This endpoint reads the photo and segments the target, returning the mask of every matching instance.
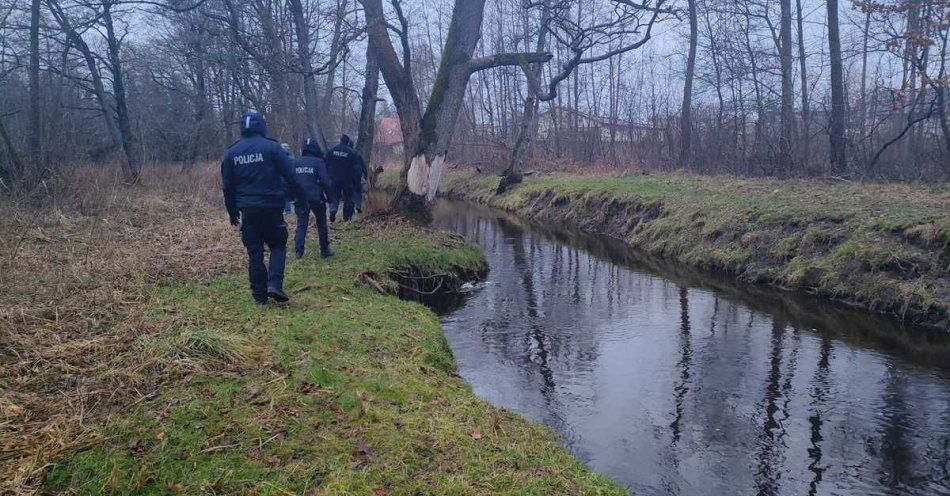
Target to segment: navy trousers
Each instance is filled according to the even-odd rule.
[[[354,200],[355,202],[355,193],[352,180],[348,179],[333,179],[333,184],[334,200],[330,205],[330,211],[333,216],[338,212],[340,201],[343,201],[343,220],[347,221],[351,220],[355,209]]]
[[[284,221],[282,208],[250,208],[241,210],[241,237],[248,254],[248,272],[252,295],[257,302],[266,302],[269,289],[282,290],[283,284],[286,259],[286,248],[288,237],[287,227]],[[264,247],[265,243],[270,251],[269,266],[265,265],[264,258]]]
[[[295,252],[298,257],[302,257],[304,253],[306,236],[309,224],[311,210],[315,216],[321,254],[326,254],[329,250],[329,238],[327,220],[327,206],[325,202],[311,202],[308,209],[302,209],[299,205],[295,206],[297,218],[297,223],[295,235]]]

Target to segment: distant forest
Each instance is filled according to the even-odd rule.
[[[436,180],[443,159],[518,178],[524,170],[551,165],[634,171],[685,169],[699,172],[786,177],[827,177],[941,181],[950,177],[949,67],[950,0],[819,1],[815,0],[151,0],[0,0],[0,181],[4,187],[37,180],[62,168],[86,164],[119,164],[131,183],[145,163],[191,163],[216,159],[237,136],[238,115],[251,108],[267,116],[271,137],[297,145],[310,135],[325,144],[346,131],[367,154],[405,164],[424,155]],[[386,117],[401,136],[376,141],[377,124]]]

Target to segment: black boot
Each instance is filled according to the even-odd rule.
[[[332,250],[328,249],[326,250],[321,252],[321,257],[324,258],[328,258],[334,256],[335,254]]]
[[[273,299],[277,302],[282,303],[289,301],[289,298],[283,290],[276,288],[269,288],[268,291],[268,296]]]

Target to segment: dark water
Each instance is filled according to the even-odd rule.
[[[623,246],[602,237],[529,226],[498,212],[466,204],[442,203],[436,210],[436,223],[473,239],[485,249],[492,269],[487,284],[473,292],[461,308],[443,316],[443,326],[463,375],[482,398],[554,427],[565,444],[583,461],[640,494],[950,494],[950,343],[939,335],[898,328],[892,321],[806,298],[750,289],[669,267],[631,253]]]

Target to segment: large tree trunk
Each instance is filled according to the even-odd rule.
[[[472,70],[469,65],[481,32],[485,0],[466,0],[456,2],[441,59],[427,107],[420,123],[419,133],[415,143],[407,142],[408,163],[404,172],[407,187],[397,200],[407,207],[432,201],[436,195],[444,161],[457,120],[458,112],[462,102]]]
[[[424,115],[411,75],[411,56],[407,34],[408,24],[398,1],[394,3],[403,28],[400,36],[404,62],[400,62],[390,39],[381,0],[362,0],[368,29],[370,46],[376,56],[382,74],[399,114],[405,150],[402,187],[393,200],[393,209],[407,213],[428,215],[428,206],[436,195],[443,165],[470,77],[474,72],[504,65],[509,66],[545,62],[551,59],[550,54],[528,53],[502,53],[476,59],[472,57],[481,32],[485,0],[468,0],[455,2],[440,63]]]
[[[846,112],[846,105],[844,93],[843,70],[839,25],[838,0],[827,0],[828,20],[828,33],[830,54],[832,99],[830,117],[830,149],[831,173],[841,175],[847,174],[847,142],[845,126]]]
[[[29,34],[30,51],[29,56],[29,137],[30,159],[35,171],[42,162],[42,130],[39,81],[40,64],[39,49],[40,8],[41,0],[31,0],[31,16]]]
[[[866,15],[862,37],[863,43],[862,48],[862,63],[860,87],[859,122],[859,126],[860,138],[863,139],[867,129],[868,112],[867,111],[867,81],[869,46],[869,38],[871,18],[870,10]]]
[[[202,144],[208,142],[208,116],[209,106],[206,69],[205,63],[206,59],[205,41],[206,31],[202,21],[198,21],[193,27],[193,33],[192,48],[194,52],[194,72],[195,90],[194,107],[195,129],[190,152],[190,162],[194,163],[202,154]]]
[[[318,117],[318,101],[314,70],[311,59],[310,44],[310,28],[306,19],[301,0],[287,0],[294,22],[294,26],[297,38],[297,47],[298,63],[303,75],[305,119],[309,137],[316,139],[321,148],[326,148],[327,142],[324,131],[321,127]]]
[[[791,144],[794,131],[793,114],[793,84],[792,35],[792,23],[791,0],[781,0],[780,42],[781,88],[781,112],[780,165],[780,175],[784,176],[790,174],[792,167],[792,161]]]
[[[809,99],[807,61],[804,38],[804,25],[802,4],[802,0],[796,0],[797,22],[798,48],[800,61],[801,97],[802,111],[802,133],[801,137],[802,149],[802,159],[806,169],[807,169],[810,162],[810,105]]]
[[[341,42],[343,35],[343,22],[348,1],[346,0],[337,0],[334,22],[334,27],[331,41],[329,58],[330,62],[326,78],[324,95],[321,104],[323,109],[331,109],[333,104],[333,98],[336,81],[336,71],[341,50],[344,48]],[[327,132],[332,134],[335,129],[332,112],[328,112],[325,118],[325,122],[323,126]]]
[[[366,54],[366,60],[364,86],[362,92],[361,108],[356,147],[367,164],[369,175],[368,180],[372,186],[376,181],[376,168],[372,163],[372,154],[375,140],[376,124],[376,108],[378,100],[379,74],[379,67],[372,51],[368,48]]]
[[[107,38],[109,64],[112,74],[113,91],[116,104],[116,114],[118,127],[122,138],[122,145],[125,152],[126,160],[123,164],[126,180],[130,185],[139,182],[141,167],[137,142],[132,130],[131,120],[128,108],[120,51],[120,42],[115,32],[111,11],[113,4],[110,2],[103,5],[103,21],[105,25]]]
[[[688,11],[690,27],[689,44],[686,67],[682,107],[680,120],[681,136],[680,165],[688,169],[692,163],[692,98],[698,39],[698,22],[696,0],[688,0]]]

